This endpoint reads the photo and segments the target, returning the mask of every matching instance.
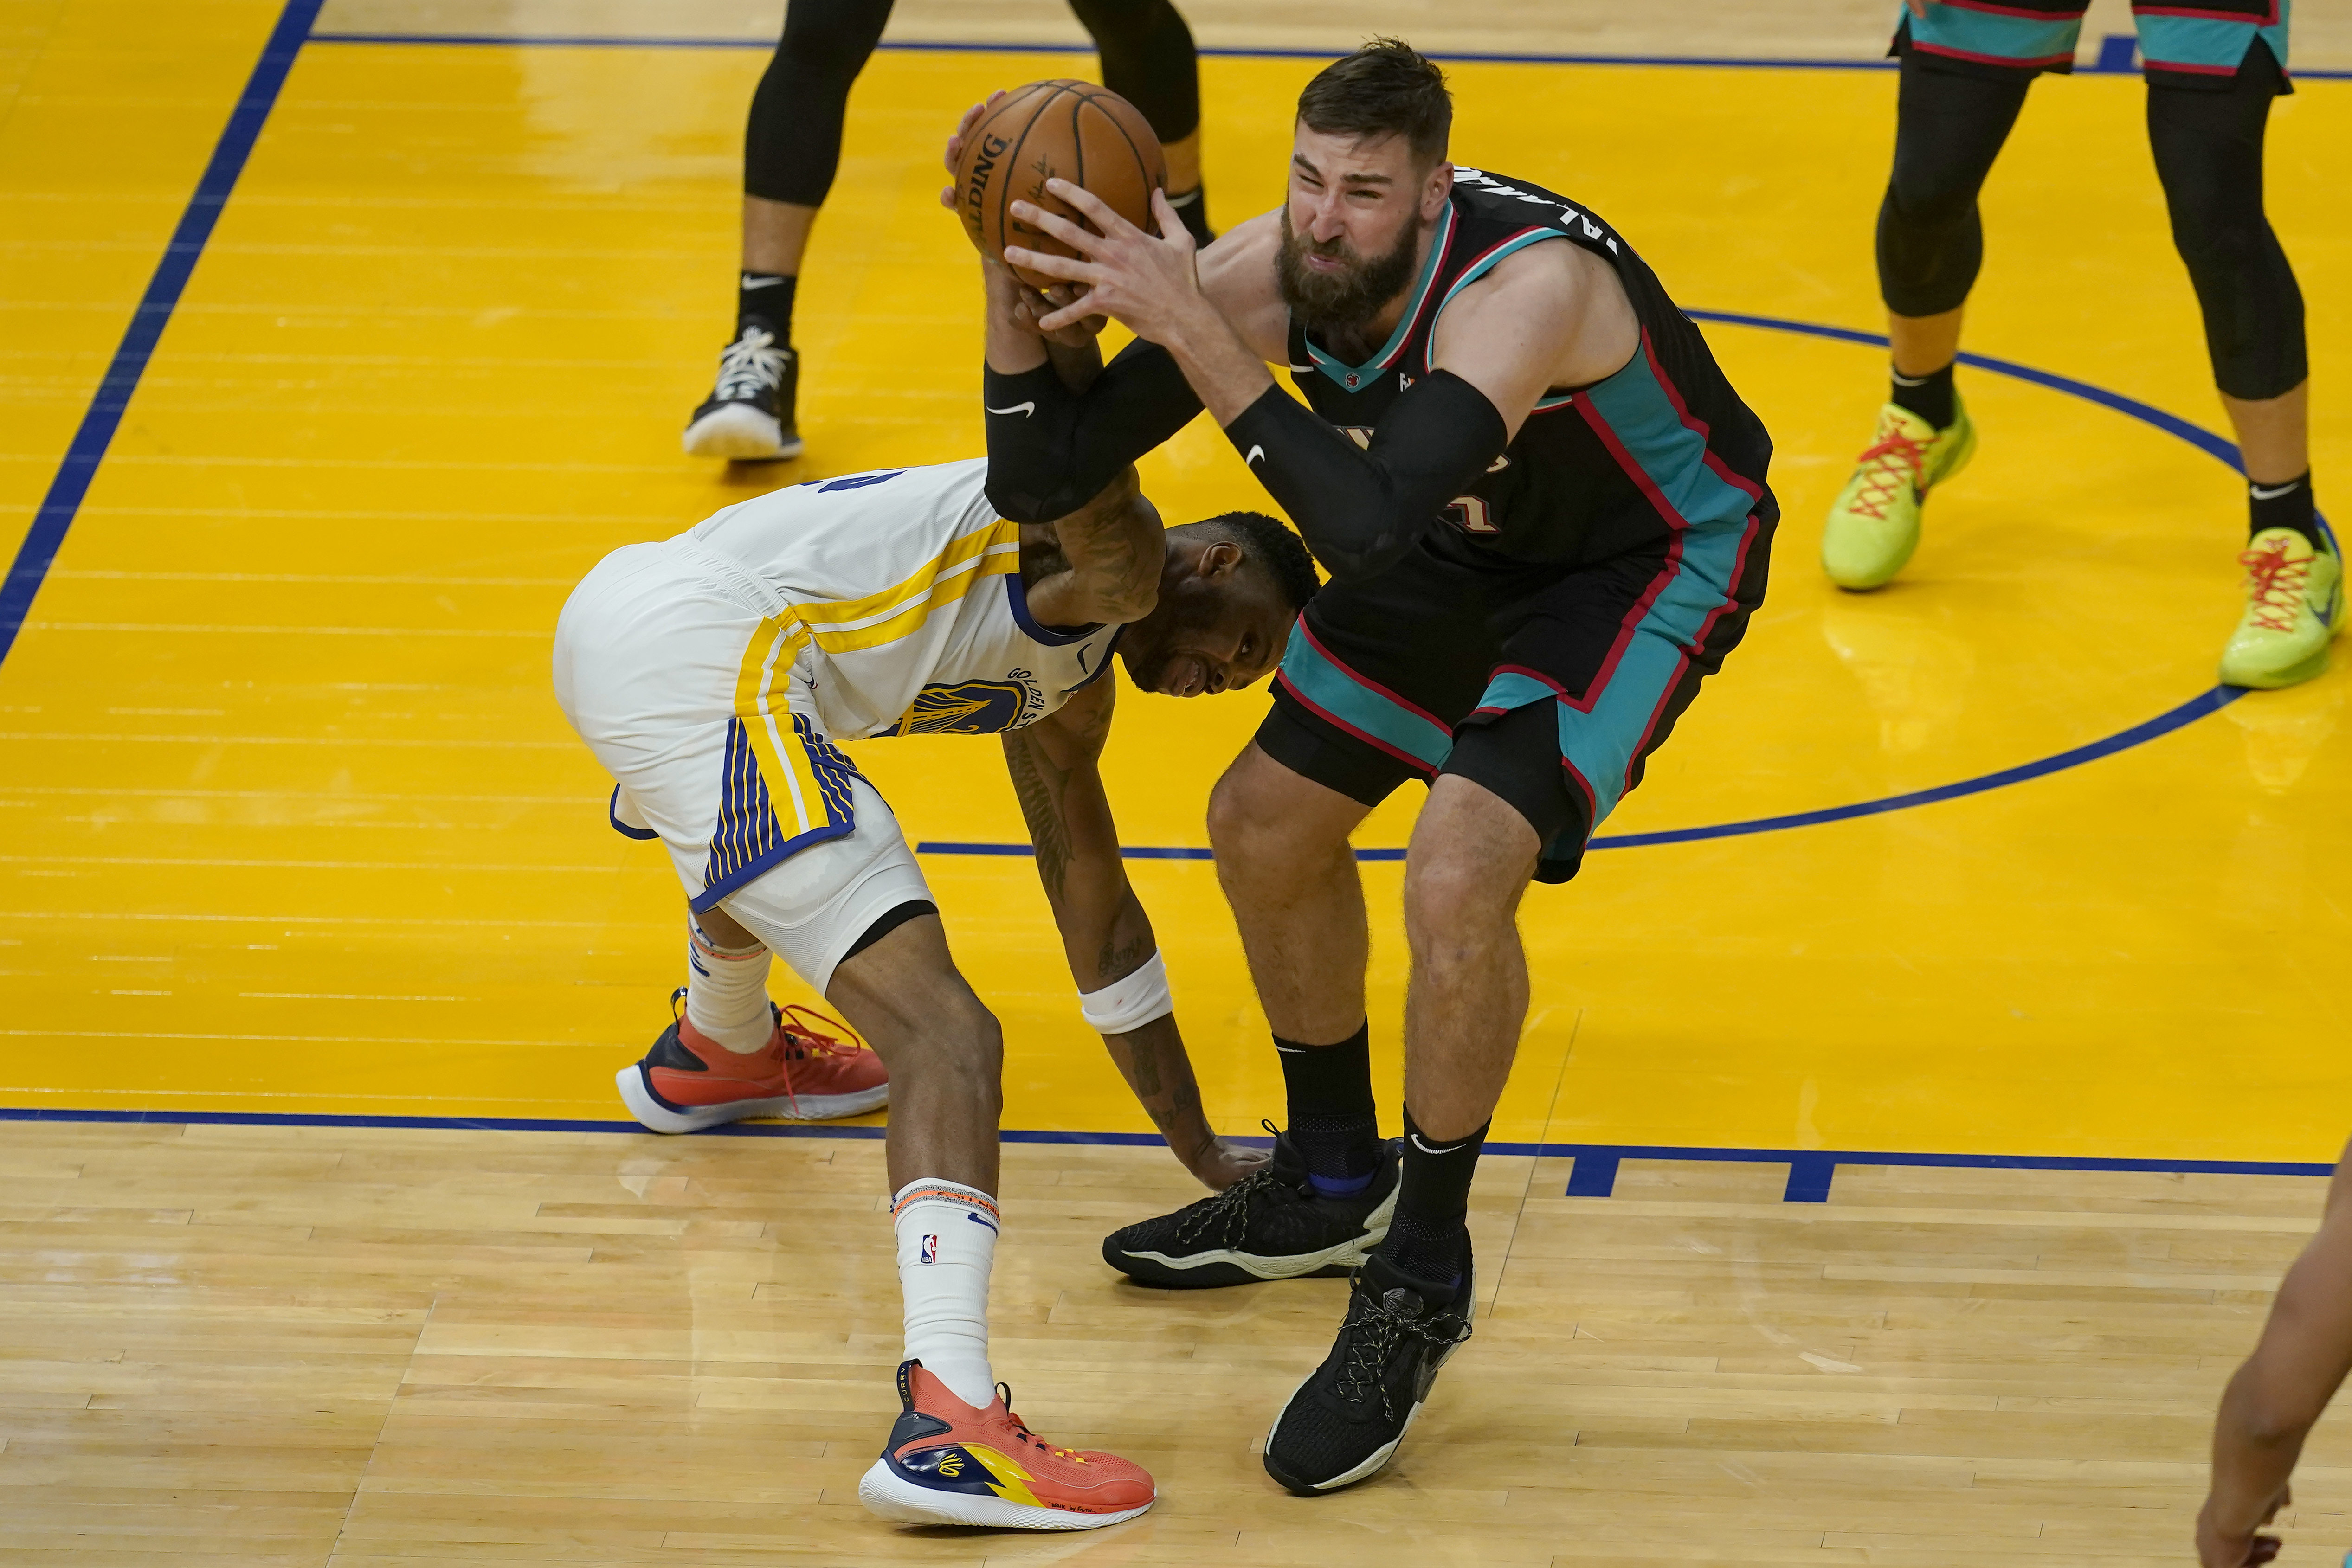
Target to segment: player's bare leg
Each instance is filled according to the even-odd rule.
[[[887,1142],[888,1176],[894,1191],[925,1176],[958,1183],[993,1197],[998,1184],[1003,1042],[1001,1027],[954,967],[939,916],[926,915],[907,921],[835,968],[825,995],[876,1051],[890,1071],[893,1096]]]
[[[1361,803],[1286,768],[1252,743],[1227,770],[1211,796],[1208,824],[1221,885],[1233,909],[1261,1006],[1278,1039],[1321,1043],[1343,1040],[1365,1022],[1365,977],[1369,951],[1369,922],[1350,835],[1369,812]]]

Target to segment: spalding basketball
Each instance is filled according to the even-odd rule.
[[[1089,229],[1094,226],[1044,189],[1047,179],[1058,177],[1083,187],[1147,234],[1158,232],[1150,210],[1150,193],[1165,184],[1165,162],[1160,143],[1142,114],[1121,97],[1088,81],[1056,79],[1033,83],[1013,91],[986,113],[966,139],[956,172],[959,212],[968,234],[983,254],[1001,261],[1007,244],[1056,255],[1073,255],[1068,246],[1011,216],[1011,204],[1024,200]],[[1024,281],[1042,288],[1057,280],[1017,269]]]

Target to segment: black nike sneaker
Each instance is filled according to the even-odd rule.
[[[1106,1239],[1102,1253],[1108,1264],[1139,1282],[1165,1288],[1206,1288],[1293,1278],[1347,1275],[1385,1238],[1393,1211],[1400,1176],[1399,1151],[1386,1144],[1381,1166],[1362,1193],[1337,1199],[1317,1195],[1309,1185],[1304,1162],[1286,1134],[1276,1130],[1273,1161],[1223,1192],[1174,1212],[1122,1228]]]
[[[1428,1396],[1439,1368],[1472,1334],[1473,1279],[1466,1253],[1460,1286],[1451,1289],[1412,1278],[1375,1256],[1352,1281],[1349,1310],[1330,1354],[1290,1397],[1268,1433],[1264,1459],[1267,1474],[1295,1495],[1310,1496],[1338,1490],[1370,1478],[1386,1466]]]
[[[682,437],[687,455],[749,461],[785,460],[799,456],[804,446],[793,425],[799,357],[791,347],[778,344],[770,330],[752,321],[723,350],[713,394],[697,408]]]

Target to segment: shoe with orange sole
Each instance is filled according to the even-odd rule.
[[[684,1015],[682,988],[671,998],[677,1015],[644,1058],[619,1071],[615,1082],[625,1104],[639,1124],[657,1133],[684,1134],[755,1116],[815,1122],[857,1115],[887,1103],[887,1073],[879,1059],[846,1025],[807,1008],[771,1009],[776,1026],[768,1046],[757,1052],[737,1054],[702,1036]]]
[[[859,1482],[859,1500],[877,1516],[898,1522],[1054,1531],[1089,1530],[1138,1517],[1156,1501],[1156,1484],[1142,1468],[1111,1454],[1059,1448],[1033,1434],[1008,1407],[1010,1387],[999,1384],[996,1396],[984,1410],[965,1404],[915,1359],[898,1369],[902,1409],[882,1452]]]

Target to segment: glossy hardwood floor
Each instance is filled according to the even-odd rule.
[[[2121,1568],[2184,1563],[2213,1400],[2316,1212],[2314,1179],[1845,1168],[1828,1206],[1780,1203],[1781,1166],[1628,1162],[1612,1199],[1565,1199],[1567,1161],[1490,1158],[1475,1197],[1483,1315],[1388,1475],[1332,1499],[1293,1500],[1264,1478],[1256,1455],[1274,1409],[1327,1347],[1345,1289],[1338,1281],[1176,1295],[1118,1284],[1095,1253],[1103,1231],[1187,1197],[1185,1177],[1156,1150],[1027,1145],[1008,1149],[993,1353],[1023,1413],[1054,1440],[1110,1447],[1153,1469],[1163,1500],[1135,1523],[1076,1538],[902,1529],[871,1520],[854,1495],[891,1416],[898,1326],[878,1142],[835,1138],[677,1140],[588,1134],[12,1124],[0,1148],[7,1188],[0,1296],[0,1564],[630,1563],[1546,1564],[1689,1562]],[[2352,1423],[2324,1424],[2298,1477],[2286,1563],[2331,1563],[2352,1538]]]

